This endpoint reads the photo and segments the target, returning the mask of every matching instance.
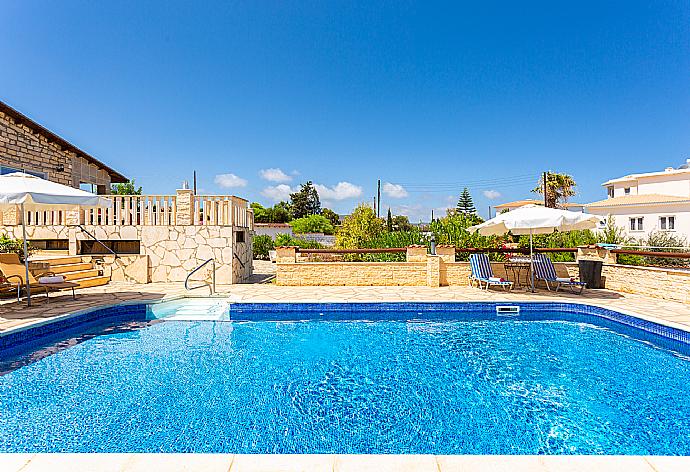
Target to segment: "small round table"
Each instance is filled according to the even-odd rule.
[[[507,275],[509,271],[512,273],[516,286],[524,285],[528,285],[530,270],[531,265],[529,261],[512,261],[504,263],[504,268]],[[521,285],[521,274],[523,271],[525,275],[524,278],[525,283]]]

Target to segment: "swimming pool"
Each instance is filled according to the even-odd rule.
[[[165,452],[515,454],[690,454],[690,368],[688,334],[596,308],[567,304],[521,304],[518,316],[498,316],[492,304],[415,304],[256,305],[230,304],[228,321],[165,321],[176,313],[168,310],[160,319],[142,304],[115,308],[105,314],[85,316],[59,328],[39,328],[44,336],[36,340],[37,332],[0,340],[0,452]]]

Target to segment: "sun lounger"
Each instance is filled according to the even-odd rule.
[[[558,277],[553,263],[549,257],[544,254],[534,254],[534,263],[535,279],[544,281],[548,290],[553,289],[550,287],[555,286],[555,290],[558,291],[563,286],[567,286],[574,292],[573,287],[580,287],[580,295],[587,284],[570,277]]]
[[[472,254],[470,257],[470,266],[471,270],[470,279],[470,284],[476,282],[479,288],[483,288],[487,291],[490,286],[500,286],[508,290],[513,289],[513,282],[494,276],[488,256],[485,254]],[[481,284],[485,284],[484,288]]]
[[[6,279],[10,279],[17,280],[23,288],[25,283],[24,277],[26,272],[24,264],[20,262],[18,255],[13,253],[0,254],[0,271]],[[30,271],[29,273],[29,285],[32,290],[40,290],[45,291],[46,297],[49,298],[49,290],[56,290],[71,289],[73,298],[76,299],[75,289],[79,285],[72,282],[44,283],[40,283]],[[51,271],[40,275],[43,276],[56,276]]]

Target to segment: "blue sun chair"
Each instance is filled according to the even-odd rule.
[[[510,291],[513,287],[513,282],[494,276],[488,256],[485,254],[472,254],[470,257],[470,263],[471,273],[469,277],[470,285],[477,283],[478,288],[488,290],[490,286],[500,286]]]
[[[534,254],[534,263],[535,279],[544,281],[548,290],[551,291],[553,286],[557,292],[562,287],[569,287],[572,292],[575,292],[575,288],[579,287],[580,295],[587,284],[570,277],[558,277],[553,263],[549,257],[544,254]]]

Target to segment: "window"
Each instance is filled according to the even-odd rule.
[[[18,168],[0,165],[0,175],[4,175],[17,172],[22,172],[47,180],[47,174],[42,172],[38,172],[29,170],[25,168]]]
[[[630,230],[633,231],[643,231],[643,217],[633,217],[629,219],[630,223]]]
[[[675,216],[661,216],[659,219],[659,226],[660,230],[664,230],[671,231],[675,230]]]
[[[624,194],[626,195],[630,195],[630,191],[631,191],[630,187],[626,187],[625,189],[624,187]]]
[[[94,184],[89,183],[81,182],[79,188],[84,191],[95,194],[97,194],[97,186]]]
[[[608,187],[607,188],[607,193],[609,198],[613,198],[614,196],[614,187],[610,186]]]
[[[245,241],[245,232],[243,231],[236,231],[235,234],[235,242],[240,243],[244,243]]]

